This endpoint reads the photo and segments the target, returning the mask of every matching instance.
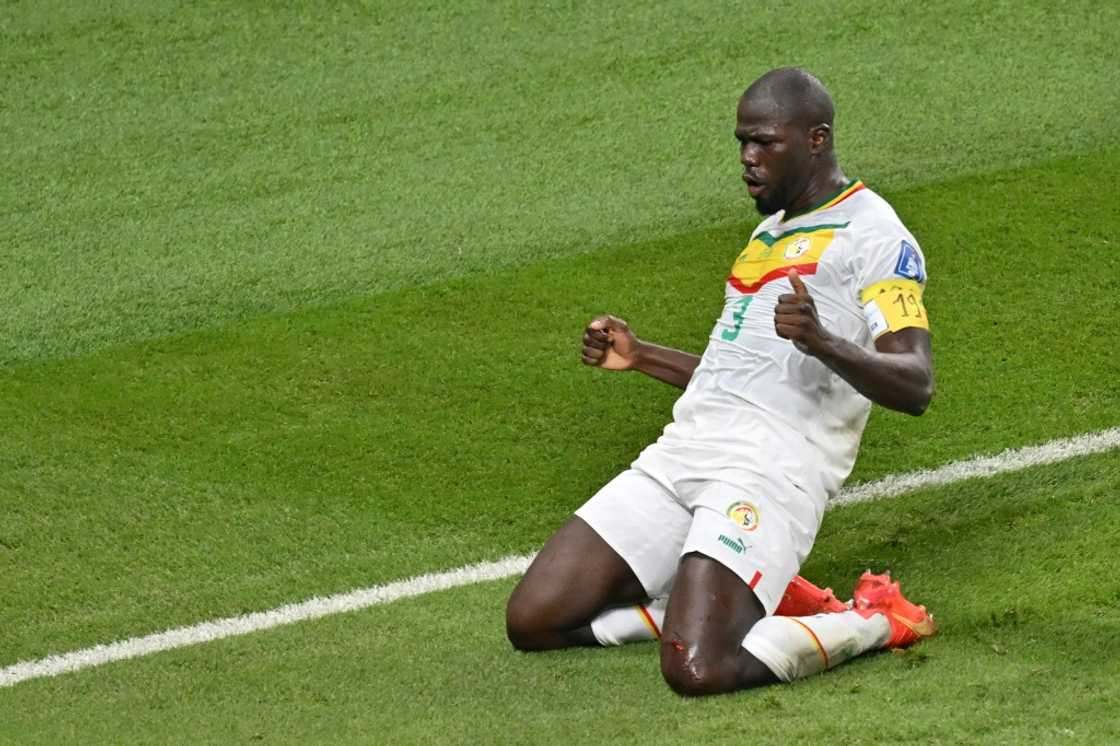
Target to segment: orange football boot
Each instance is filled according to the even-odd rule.
[[[853,592],[852,609],[866,618],[881,612],[890,623],[890,636],[884,648],[901,648],[909,646],[924,638],[933,636],[937,631],[932,615],[928,613],[924,605],[916,605],[907,600],[901,593],[898,582],[892,582],[888,572],[881,575],[874,575],[868,570],[862,575]]]
[[[809,581],[798,575],[788,585],[778,606],[774,613],[781,616],[810,616],[822,613],[828,613],[845,611],[850,608],[844,603],[837,599],[830,588],[819,588]]]

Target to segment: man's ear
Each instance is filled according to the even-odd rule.
[[[832,140],[832,134],[830,125],[826,123],[823,123],[813,126],[809,131],[810,152],[815,155],[820,153],[825,152],[831,148]]]

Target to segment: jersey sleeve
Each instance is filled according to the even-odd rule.
[[[863,261],[856,273],[856,283],[859,303],[872,338],[876,339],[883,334],[907,328],[929,329],[928,316],[922,299],[927,279],[924,255],[911,236],[895,234],[875,236],[862,247]]]

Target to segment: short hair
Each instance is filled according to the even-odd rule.
[[[823,123],[832,126],[834,115],[834,106],[830,95],[819,79],[802,69],[794,67],[772,69],[749,86],[743,94],[743,99],[765,108],[772,108],[781,116],[789,121],[812,127]]]

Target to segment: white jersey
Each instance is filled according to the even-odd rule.
[[[924,260],[916,242],[887,202],[856,180],[816,208],[787,218],[781,211],[763,220],[734,264],[726,286],[725,304],[697,369],[673,410],[674,419],[656,443],[645,450],[633,466],[664,482],[698,479],[757,484],[759,480],[788,495],[790,485],[808,496],[816,520],[852,470],[871,402],[818,360],[797,350],[791,341],[776,336],[773,315],[780,295],[793,292],[787,273],[796,268],[813,298],[823,327],[832,334],[873,350],[875,336],[910,326],[929,328],[920,298],[926,279]]]

